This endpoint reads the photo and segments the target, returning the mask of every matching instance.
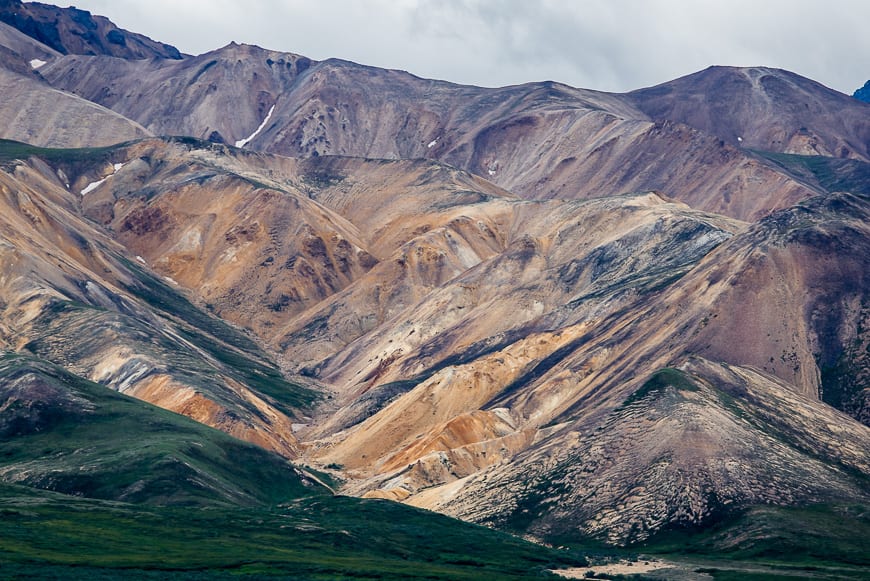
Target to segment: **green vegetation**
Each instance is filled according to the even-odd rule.
[[[766,506],[755,507],[734,515],[703,531],[665,531],[635,549],[669,558],[696,560],[702,559],[711,563],[708,571],[716,579],[749,579],[778,578],[778,570],[783,576],[832,579],[865,578],[870,567],[870,554],[867,550],[866,539],[870,538],[870,507],[857,505],[817,505],[801,508]],[[750,575],[743,571],[748,564],[769,567],[771,572]]]
[[[5,574],[45,576],[46,572],[63,579],[123,578],[153,576],[164,579],[291,577],[295,579],[511,579],[548,577],[546,568],[583,565],[582,557],[541,547],[494,531],[388,501],[363,500],[346,497],[307,498],[270,509],[186,509],[138,506],[40,494],[10,486],[0,486],[0,566]]]
[[[322,170],[315,170],[302,175],[302,180],[305,185],[316,190],[325,189],[337,185],[347,178],[343,175],[327,168]]]
[[[228,151],[228,147],[222,144],[218,144],[205,140],[190,136],[176,135],[178,136],[166,136],[161,138],[168,143],[176,143],[184,145],[191,149],[202,150],[224,151]]]
[[[34,487],[93,498],[140,502],[152,504],[257,506],[272,505],[305,495],[324,494],[324,490],[311,486],[291,464],[277,455],[186,418],[123,395],[83,379],[53,365],[26,357],[5,355],[0,360],[0,405],[5,407],[0,424],[0,467],[8,477]]]
[[[32,157],[38,157],[53,165],[62,169],[68,174],[74,174],[79,173],[75,169],[101,161],[108,161],[112,152],[127,144],[121,144],[105,147],[83,148],[44,148],[10,140],[0,139],[0,166],[7,168],[11,166],[15,160],[22,160]]]
[[[870,374],[865,372],[870,346],[870,342],[862,349],[864,341],[857,339],[853,345],[847,345],[836,361],[826,366],[819,356],[817,360],[820,369],[821,383],[820,394],[822,401],[854,417],[859,418],[864,408],[867,390],[870,385]],[[862,334],[859,326],[858,333]]]
[[[0,470],[7,482],[0,484],[0,577],[86,579],[143,578],[166,579],[294,577],[304,579],[372,578],[393,579],[505,579],[547,576],[546,568],[582,564],[582,558],[572,553],[547,549],[488,529],[391,502],[333,496],[307,478],[283,458],[205,426],[82,379],[53,365],[20,355],[0,355]]]
[[[698,388],[689,376],[680,370],[672,368],[665,368],[656,372],[637,390],[626,399],[623,405],[628,405],[641,399],[654,392],[659,392],[668,387],[673,387],[678,390],[685,391],[698,391]]]

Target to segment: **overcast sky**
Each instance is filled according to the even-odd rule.
[[[303,0],[78,0],[57,5],[73,5],[110,18],[119,26],[175,46],[185,53],[200,54],[235,41],[303,55],[319,60],[336,57],[379,67],[403,69],[423,77],[484,86],[496,86],[551,79],[579,87],[619,92],[656,84],[715,65],[768,66],[788,69],[850,94],[870,77],[870,3],[866,0]]]

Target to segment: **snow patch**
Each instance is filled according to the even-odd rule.
[[[491,176],[495,175],[496,171],[491,169],[490,169],[488,170],[487,170],[489,175]]]
[[[33,59],[29,61],[30,66],[34,69],[37,69],[41,67],[46,64],[47,64],[47,61],[44,61],[40,59]]]
[[[100,180],[90,183],[81,190],[80,194],[84,195],[94,190],[107,180],[110,176],[111,177],[125,165],[125,163],[114,163],[113,166],[113,172],[104,178]],[[69,184],[67,184],[67,188],[69,188]]]
[[[429,144],[428,142],[427,148],[431,148],[430,149],[436,145],[438,140],[436,139],[434,140],[432,140]]]
[[[272,105],[265,118],[259,126],[251,135],[244,139],[235,142],[235,146],[240,148],[243,147],[257,136],[264,128],[270,119],[276,106]]]
[[[101,185],[107,178],[103,178],[103,179],[90,183],[81,190],[80,194],[83,196],[91,192]]]

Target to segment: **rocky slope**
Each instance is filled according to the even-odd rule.
[[[49,87],[40,79],[29,74],[0,68],[0,89],[5,97],[0,104],[0,119],[2,123],[0,138],[21,141],[40,146],[61,148],[78,147],[99,147],[146,136],[151,134],[140,125],[106,108],[71,94]]]
[[[8,191],[17,191],[19,213],[75,228],[100,247],[113,244],[74,216],[78,213],[102,225],[136,261],[103,258],[72,286],[57,274],[25,277],[58,298],[41,301],[15,287],[7,292],[8,348],[27,351],[133,395],[175,410],[252,441],[325,468],[340,466],[347,493],[396,499],[547,538],[575,532],[617,543],[636,541],[676,524],[702,524],[723,514],[713,498],[732,511],[758,503],[835,500],[863,494],[866,468],[850,459],[853,472],[814,478],[797,468],[809,453],[788,434],[785,449],[772,445],[765,423],[739,424],[745,436],[734,441],[734,409],[721,403],[724,379],[687,368],[687,384],[710,386],[697,401],[652,400],[646,418],[678,416],[681,421],[636,424],[625,403],[663,367],[684,364],[691,355],[744,374],[746,389],[778,389],[776,397],[830,414],[822,399],[866,422],[868,390],[864,376],[867,199],[847,194],[821,196],[752,224],[701,212],[651,193],[578,201],[524,201],[473,175],[431,161],[374,161],[346,158],[288,159],[188,139],[145,140],[71,162],[49,156],[14,163]],[[601,432],[615,434],[606,456],[615,459],[613,485],[592,514],[585,490],[600,486],[571,477],[564,482],[559,522],[517,516],[538,494],[517,485],[551,449],[570,450],[569,434],[591,434],[580,456],[602,445]],[[171,279],[216,313],[247,328],[281,355],[286,369],[315,377],[330,397],[313,415],[303,393],[238,374],[238,357],[257,353],[221,326],[202,336],[202,315],[147,269]],[[782,467],[776,474],[779,497],[769,487],[747,492],[746,483],[764,480],[759,464],[702,479],[713,459],[758,457],[759,450],[772,450]],[[643,499],[601,523],[602,506],[618,506],[664,455],[675,462]],[[127,304],[139,298],[158,308],[164,338],[148,346],[153,318]],[[852,435],[848,450],[866,449],[866,427],[842,415],[837,421]],[[824,467],[841,461],[837,434],[820,433]],[[49,221],[40,191],[50,192],[66,215]],[[704,453],[685,445],[684,432],[704,428]],[[658,442],[653,455],[633,456],[641,440]],[[481,505],[480,485],[497,482]],[[78,249],[72,266],[94,258]],[[71,192],[57,182],[58,168],[69,181]],[[66,256],[78,246],[54,241]],[[23,207],[21,191],[39,204]],[[693,484],[673,497],[682,481]],[[53,272],[45,264],[29,272]]]
[[[5,354],[0,357],[0,371],[4,380],[0,384],[0,451],[0,477],[5,482],[78,496],[164,506],[256,506],[291,500],[301,496],[323,495],[326,491],[281,457],[181,417],[116,393],[82,379],[61,368],[27,357]]]
[[[870,160],[870,107],[813,81],[783,70],[760,67],[741,68],[727,67],[712,67],[703,71],[656,86],[628,93],[630,101],[655,120],[667,120],[686,124],[719,137],[734,146],[778,152]]]
[[[350,491],[393,498],[553,539],[569,532],[604,535],[612,542],[636,541],[666,526],[699,523],[754,503],[816,501],[865,495],[867,470],[859,465],[868,448],[866,421],[868,386],[860,363],[865,343],[866,199],[843,195],[815,201],[777,214],[711,250],[729,231],[671,225],[661,230],[686,246],[635,235],[615,240],[605,255],[601,246],[591,249],[590,258],[610,255],[604,264],[580,256],[576,263],[599,267],[595,280],[609,283],[551,303],[559,306],[536,319],[515,329],[460,323],[417,350],[406,329],[415,330],[410,319],[369,348],[352,344],[348,353],[382,353],[367,361],[351,359],[348,372],[324,376],[364,392],[349,408],[357,415],[339,414],[323,426],[345,430],[316,442],[311,454],[359,479]],[[843,435],[838,429],[814,439],[810,450],[776,452],[778,481],[770,488],[751,490],[748,481],[770,482],[770,458],[745,469],[753,475],[722,473],[709,482],[699,476],[725,457],[752,458],[776,448],[766,433],[775,429],[759,421],[743,427],[746,437],[731,439],[737,428],[725,426],[715,400],[709,392],[693,411],[638,412],[646,421],[636,426],[623,409],[635,391],[665,365],[679,365],[691,354],[701,354],[723,365],[749,366],[740,385],[769,390],[773,381],[778,392],[761,398],[803,401],[804,411],[783,440],[794,447],[797,433],[810,433],[817,414],[834,414],[819,403],[820,397],[851,413],[855,419],[832,415],[827,424],[849,431],[850,471],[829,476],[816,465],[806,469],[806,454],[818,458],[820,441],[828,459],[839,458]],[[577,434],[589,434],[584,451],[564,461],[572,466],[592,461],[609,435],[620,439],[604,455],[612,470],[645,474],[633,484],[591,466],[587,476],[609,484],[590,484],[576,474],[559,480],[558,489],[531,491],[524,485],[537,469],[548,484],[557,465],[550,458]],[[477,306],[456,292],[430,311],[421,301],[408,317],[422,329],[439,328],[439,321],[457,319],[446,305],[463,310]],[[549,259],[552,275],[511,276],[526,298],[543,296],[535,282],[572,272]],[[631,488],[647,480],[663,457],[676,467],[663,472],[654,491],[626,503]],[[505,279],[499,279],[499,294],[510,298],[511,311],[496,311],[494,318],[506,326],[524,314]],[[709,385],[737,397],[749,397],[717,374]],[[642,458],[632,454],[642,442],[656,442],[655,454]],[[703,444],[687,446],[685,432],[704,431]],[[683,256],[686,264],[655,264],[661,256]],[[637,256],[650,270],[638,274],[627,263]],[[597,524],[607,507],[616,507],[613,518]],[[563,511],[556,525],[547,520],[557,506]],[[471,272],[454,283],[470,289]],[[421,355],[431,353],[445,358],[435,362]],[[463,337],[454,352],[450,337]],[[349,363],[343,354],[334,359],[343,366]],[[493,494],[480,503],[484,488]],[[673,414],[684,419],[662,423]],[[483,311],[497,308],[482,301]],[[357,424],[352,420],[376,412]]]
[[[756,370],[711,363],[702,359],[690,359],[675,369],[654,373],[633,396],[600,420],[562,428],[512,464],[469,479],[450,498],[431,490],[425,494],[441,511],[563,543],[593,535],[615,544],[643,540],[666,529],[691,528],[732,514],[742,506],[761,504],[799,504],[866,499],[867,452],[868,428],[795,394],[792,388]]]
[[[85,152],[84,160],[70,150],[40,150],[7,144],[6,154],[44,155],[10,160],[0,176],[3,274],[0,284],[3,312],[0,340],[5,349],[27,352],[65,367],[79,375],[188,416],[288,456],[296,455],[296,441],[291,428],[292,419],[315,397],[310,391],[285,381],[266,355],[242,333],[193,306],[169,283],[154,275],[136,256],[115,243],[80,214],[81,190],[104,167],[121,175],[125,158],[112,149]],[[73,192],[66,188],[64,179],[76,184]]]
[[[20,73],[30,74],[51,59],[57,57],[60,53],[26,35],[17,29],[4,23],[0,23],[0,53],[4,54],[0,62],[0,67]]]
[[[670,526],[702,523],[745,506],[768,502],[793,503],[862,497],[867,470],[857,459],[848,460],[856,475],[804,467],[807,453],[827,466],[841,461],[837,434],[823,431],[811,451],[794,441],[816,412],[833,415],[823,400],[854,416],[837,419],[851,435],[847,450],[859,459],[866,445],[867,388],[862,346],[866,344],[867,198],[847,194],[820,196],[751,224],[700,212],[650,193],[584,201],[523,201],[480,179],[432,161],[370,161],[346,158],[290,159],[251,153],[204,142],[151,140],[119,149],[127,165],[84,196],[82,212],[110,228],[116,238],[223,316],[244,325],[282,354],[285,367],[316,378],[330,389],[331,400],[300,430],[306,462],[341,468],[348,493],[397,499],[549,538],[568,533],[556,524],[469,508],[481,494],[479,487],[499,475],[486,507],[528,504],[512,482],[552,449],[568,449],[567,434],[593,434],[584,446],[599,446],[601,432],[619,434],[606,455],[617,459],[613,473],[642,474],[641,480],[613,476],[620,486],[596,493],[601,506],[559,517],[571,530],[619,543],[639,540]],[[726,402],[746,395],[712,371],[720,366],[740,375],[744,390],[777,390],[764,397],[806,407],[779,449],[770,438],[770,414],[747,426]],[[654,400],[645,416],[683,419],[637,424],[625,404],[667,365],[682,368],[690,401]],[[739,463],[758,456],[760,450],[775,450],[775,487],[760,487],[768,461],[703,480],[710,463],[733,457]],[[604,506],[618,506],[664,455],[674,461],[646,497],[598,524]],[[587,505],[586,484],[574,477],[563,482],[559,506]],[[685,431],[703,430],[703,452],[685,445]],[[654,455],[633,456],[641,441],[657,442]],[[761,403],[738,403],[756,411]]]

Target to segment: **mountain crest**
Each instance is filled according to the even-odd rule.
[[[173,46],[155,41],[143,35],[130,32],[119,28],[106,18],[74,7],[62,8],[37,2],[22,2],[18,0],[1,0],[0,5],[0,21],[12,26],[62,54],[104,55],[130,59],[166,58],[171,59],[182,59],[181,53]]]

